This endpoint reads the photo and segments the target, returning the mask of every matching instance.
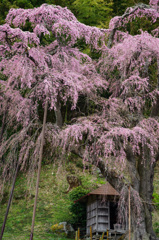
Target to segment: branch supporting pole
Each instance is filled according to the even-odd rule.
[[[33,211],[32,224],[31,229],[30,240],[33,240],[33,236],[34,230],[35,219],[36,209],[38,196],[39,184],[40,179],[41,165],[43,153],[44,138],[45,132],[45,128],[47,115],[48,101],[47,96],[46,98],[45,106],[44,110],[43,125],[42,132],[41,141],[40,152],[39,156],[38,171],[37,175],[36,190],[34,205]]]
[[[90,226],[90,240],[92,240],[92,226]]]
[[[129,186],[129,240],[131,240],[131,205],[130,192],[130,184]]]
[[[16,171],[15,172],[15,176],[14,177],[12,186],[9,199],[8,202],[7,208],[4,220],[1,231],[0,240],[2,240],[3,235],[5,228],[6,223],[9,211],[13,196],[14,189],[17,176],[19,171],[19,167],[20,167],[19,163],[17,163]]]

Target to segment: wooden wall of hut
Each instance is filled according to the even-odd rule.
[[[102,196],[98,195],[92,195],[88,197],[87,206],[87,220],[86,233],[89,234],[90,232],[90,226],[92,226],[92,232],[95,233],[99,233],[106,232],[107,229],[110,229],[110,216],[109,201],[106,199],[100,197]]]

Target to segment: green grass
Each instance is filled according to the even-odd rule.
[[[155,173],[154,178],[153,184],[154,186],[154,195],[153,193],[154,198],[153,202],[155,203],[154,208],[154,210],[152,214],[153,226],[154,230],[156,233],[157,237],[159,237],[159,173],[158,175],[159,171],[159,164],[158,162],[154,172]]]
[[[67,190],[68,186],[66,179],[67,174],[72,174],[72,168],[75,174],[81,177],[83,186],[91,190],[97,186],[97,184],[102,183],[102,179],[97,179],[97,177],[92,175],[87,172],[83,173],[82,169],[76,167],[73,162],[69,170],[65,166],[61,167],[50,165],[43,166],[42,168],[40,180],[38,201],[37,206],[35,223],[34,234],[34,240],[41,240],[45,239],[50,240],[55,239],[64,240],[67,238],[63,237],[57,236],[51,232],[50,227],[54,224],[65,221],[68,222],[71,220],[72,215],[69,209],[71,203],[69,197],[65,192]],[[29,239],[32,219],[32,215],[34,202],[35,189],[36,181],[36,176],[33,177],[31,182],[29,185],[27,177],[23,174],[18,177],[16,182],[13,200],[8,217],[3,239],[6,240],[24,240]],[[2,202],[0,206],[0,227],[2,225],[7,205],[9,194],[9,187],[5,189],[5,197]],[[30,188],[30,184],[31,184],[31,191]]]
[[[65,193],[68,187],[68,184],[65,177],[69,174],[73,174],[78,176],[81,178],[83,187],[90,190],[94,189],[100,184],[104,184],[104,179],[98,177],[98,176],[91,174],[87,171],[83,172],[82,167],[78,162],[71,162],[64,164],[60,167],[52,164],[43,166],[42,168],[40,180],[39,192],[34,231],[34,240],[41,240],[45,239],[50,240],[56,239],[57,240],[66,240],[66,238],[58,235],[55,235],[50,229],[51,226],[57,223],[66,221],[67,222],[71,221],[72,215],[69,209],[71,202],[69,198],[69,195]],[[3,240],[28,240],[30,236],[30,232],[32,219],[32,215],[34,202],[35,189],[36,181],[36,175],[32,178],[30,184],[28,184],[28,176],[22,173],[17,179],[14,193],[14,197],[12,203],[8,217],[6,226],[3,238]],[[0,205],[0,229],[3,222],[8,200],[10,188],[6,187],[3,201]],[[153,221],[154,229],[158,235],[159,233],[159,210],[155,209],[153,213]],[[154,189],[155,193],[159,194],[159,176],[158,178],[159,166],[155,170]]]

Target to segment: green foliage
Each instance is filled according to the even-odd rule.
[[[85,40],[83,37],[82,39],[78,39],[75,45],[73,46],[76,47],[80,50],[80,51],[89,55],[88,52],[90,52],[89,44],[88,46],[85,42]]]
[[[118,15],[118,16],[122,15],[125,11],[128,5],[131,5],[130,0],[129,1],[125,0],[113,0],[113,4],[114,2],[113,7],[113,12],[114,16]]]
[[[35,7],[37,7],[44,3],[45,2],[47,1],[41,0],[30,0],[31,4]]]
[[[131,21],[133,22],[129,22],[126,26],[126,29],[125,30],[128,31],[131,35],[135,35],[140,34],[142,28],[143,31],[148,31],[146,32],[151,33],[151,31],[157,28],[159,24],[159,19],[154,23],[152,25],[151,21],[152,20],[145,17],[140,18],[136,17],[136,18]],[[121,30],[124,30],[124,29],[121,28]]]
[[[11,1],[7,0],[0,0],[0,24],[4,24],[5,23],[5,19],[7,14],[9,10],[9,9],[14,8],[26,8],[24,9],[32,8],[34,7],[31,2],[32,1],[24,0],[9,0]]]
[[[55,37],[51,31],[50,30],[50,35],[46,34],[45,35],[43,34],[41,35],[40,40],[41,44],[44,46],[51,44],[55,39]]]
[[[157,88],[158,80],[157,81],[158,76],[157,61],[157,59],[153,59],[155,60],[152,60],[151,64],[148,69],[149,78],[151,89],[153,90]]]
[[[158,88],[158,74],[157,63],[157,59],[153,59],[151,63],[151,65],[149,65],[148,70],[149,81],[149,85],[151,89],[152,92],[153,90]],[[144,117],[146,117],[146,118],[150,117],[152,108],[152,102],[148,99],[146,99],[146,102],[144,112]]]
[[[153,194],[153,202],[155,203],[155,207],[159,210],[159,193],[158,195],[155,191]]]
[[[59,5],[63,7],[68,7],[75,15],[79,20],[80,21],[86,24],[94,26],[104,27],[108,27],[109,22],[112,16],[121,15],[125,12],[126,8],[134,5],[140,2],[139,0],[106,0],[108,1],[102,0],[45,0],[47,1],[41,0],[0,0],[0,24],[3,24],[5,22],[5,18],[10,8],[24,8],[26,9],[40,6],[41,4],[46,3],[50,4]],[[143,3],[148,4],[150,0],[142,0]]]
[[[1,0],[0,3],[0,24],[4,24],[5,20],[5,18],[8,12],[11,7],[11,2],[7,0]]]
[[[155,222],[154,225],[154,230],[157,235],[159,235],[159,223],[157,222]]]
[[[78,186],[80,187],[75,188],[69,193],[69,197],[72,202],[71,202],[70,206],[70,210],[72,214],[71,224],[72,224],[75,229],[77,229],[79,227],[84,227],[86,223],[86,204],[81,202],[73,202],[79,199],[83,196],[87,194],[89,191],[89,190],[82,187],[83,186]]]
[[[113,0],[113,15],[116,16],[116,15],[120,16],[124,14],[125,10],[129,7],[133,6],[142,2],[142,3],[147,4],[149,4],[149,0],[141,0],[143,1],[137,0],[127,0],[129,1],[125,0]]]
[[[0,71],[0,79],[4,81],[7,80],[8,77],[4,74],[2,73],[4,72]],[[1,87],[1,86],[0,85],[0,87]]]
[[[23,9],[33,8],[33,6],[30,1],[26,0],[18,0],[14,1],[14,4],[19,8],[25,8]]]
[[[73,4],[74,8],[75,15],[76,15],[79,21],[88,25],[101,27],[108,26],[108,22],[110,19],[111,18],[113,9],[112,10],[113,2],[112,0],[104,1],[106,0],[75,0]]]
[[[145,109],[143,110],[143,114],[145,118],[149,118],[151,114],[152,104],[150,100],[148,99],[146,99],[145,104]]]
[[[31,22],[30,22],[27,20],[24,25],[23,27],[22,25],[22,30],[25,31],[33,32],[33,30]]]
[[[72,3],[75,1],[73,0],[47,0],[44,2],[47,2],[49,4],[59,5],[63,7],[67,7],[66,6],[71,9]]]
[[[69,194],[69,196],[70,200],[75,201],[87,194],[89,191],[89,190],[84,188],[81,186],[74,188]]]

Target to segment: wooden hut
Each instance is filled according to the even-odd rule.
[[[78,200],[76,201],[85,202],[86,202],[87,208],[87,217],[86,230],[86,234],[90,234],[90,227],[92,227],[92,233],[97,234],[99,234],[107,231],[108,230],[112,230],[112,233],[114,230],[118,230],[122,232],[123,232],[122,229],[115,229],[115,227],[119,227],[120,228],[117,224],[117,202],[119,197],[119,193],[107,182],[107,183],[103,185],[97,189],[89,193]]]

